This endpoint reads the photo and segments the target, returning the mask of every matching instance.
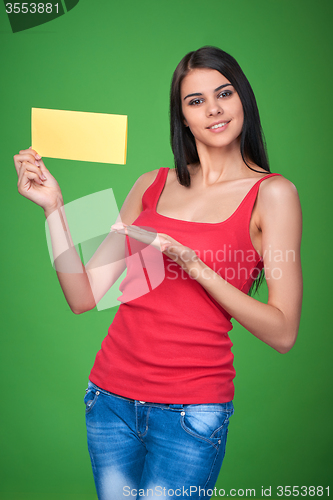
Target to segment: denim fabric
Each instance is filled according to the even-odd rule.
[[[197,405],[161,404],[130,400],[110,393],[89,382],[85,397],[88,446],[98,496],[99,500],[123,500],[127,498],[157,498],[190,499],[210,498],[224,458],[229,418],[234,412],[232,402],[220,404],[201,404]]]

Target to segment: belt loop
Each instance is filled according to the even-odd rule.
[[[182,404],[169,404],[169,408],[174,409],[183,409],[184,405]]]

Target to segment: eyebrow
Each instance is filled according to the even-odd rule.
[[[214,92],[216,92],[227,86],[232,86],[232,84],[230,83],[226,83],[228,84],[224,84],[220,86],[215,89],[214,88]],[[189,94],[183,98],[185,99],[184,100],[188,98],[189,97],[196,96],[200,96],[203,94],[201,93],[192,93],[194,94]]]

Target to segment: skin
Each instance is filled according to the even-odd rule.
[[[268,303],[264,304],[245,294],[227,282],[201,261],[193,250],[172,239],[169,235],[159,234],[152,243],[178,264],[204,287],[207,292],[234,318],[255,336],[281,353],[289,351],[296,341],[300,319],[302,295],[302,278],[300,258],[300,251],[302,220],[300,204],[295,186],[283,177],[277,176],[265,180],[260,186],[250,223],[250,237],[255,248],[263,258],[268,290]],[[251,187],[267,173],[254,164],[250,166],[264,173],[253,172],[243,162],[240,151],[240,138],[243,122],[243,109],[239,96],[226,78],[217,71],[209,69],[194,69],[183,80],[181,89],[184,124],[189,127],[195,138],[200,164],[188,166],[191,177],[191,185],[189,189],[179,184],[174,171],[170,169],[165,187],[159,200],[157,208],[158,213],[171,218],[200,222],[221,222],[232,214]],[[35,150],[28,149],[14,156],[14,162],[18,176],[19,193],[43,207],[46,218],[63,205],[61,191],[56,181],[47,169]],[[76,274],[58,273],[58,277],[66,298],[73,312],[80,313],[95,307],[97,301],[115,281],[122,271],[111,266],[107,273],[104,266],[102,276],[97,267],[89,263],[84,267],[73,248],[73,263],[80,267],[82,272]],[[154,180],[158,171],[156,170],[142,175],[135,184],[126,199],[120,212],[120,218],[109,235],[93,257],[97,261],[101,253],[108,250],[114,234],[127,234],[141,241],[145,241],[152,236],[132,224],[142,211],[142,195]],[[278,266],[273,257],[280,251],[284,256],[288,250],[295,257],[278,262],[279,278],[272,271]],[[214,124],[227,122],[226,126],[213,133],[209,127]],[[66,222],[64,230],[70,236]],[[222,85],[226,85],[223,89],[215,90]]]

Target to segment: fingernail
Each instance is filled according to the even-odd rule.
[[[47,179],[44,174],[41,176],[41,179],[44,181],[48,180]]]
[[[35,160],[35,164],[38,168],[39,167],[39,163],[36,161]]]
[[[35,158],[38,160],[42,159],[40,158],[42,157],[38,154],[36,154]]]

